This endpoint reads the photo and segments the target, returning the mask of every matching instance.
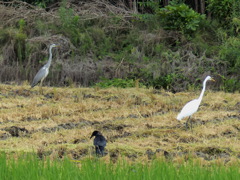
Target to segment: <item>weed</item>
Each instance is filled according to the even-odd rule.
[[[221,86],[221,90],[222,90],[226,92],[234,92],[240,89],[240,84],[239,80],[238,80],[235,78],[229,78],[231,79],[226,78],[223,76],[222,75],[223,85]]]
[[[239,50],[240,46],[240,42],[237,38],[231,37],[226,40],[222,46],[222,47],[219,53],[220,53],[221,60],[222,59],[228,63],[229,70],[233,73],[234,72],[238,71],[240,67],[240,55]]]
[[[104,88],[111,87],[127,88],[132,87],[143,87],[143,84],[139,82],[139,80],[134,81],[133,79],[120,79],[116,78],[111,80],[107,79],[102,79],[102,82],[96,83],[96,85],[95,86]]]

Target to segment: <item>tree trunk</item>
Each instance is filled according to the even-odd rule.
[[[128,0],[130,10],[131,9],[132,11],[133,7],[133,0]]]
[[[194,8],[196,12],[199,12],[198,5],[198,0],[194,0],[195,4]]]
[[[200,0],[200,10],[201,14],[204,14],[205,12],[205,0]]]
[[[133,9],[134,13],[138,13],[138,10],[137,5],[138,1],[137,0],[133,0]]]
[[[169,4],[169,0],[163,0],[163,6],[167,6]]]

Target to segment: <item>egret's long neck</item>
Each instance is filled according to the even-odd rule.
[[[49,52],[49,59],[46,65],[48,69],[50,67],[52,59],[52,47],[50,47]]]
[[[205,79],[203,83],[203,88],[199,97],[198,100],[201,102],[202,99],[204,94],[207,80]]]

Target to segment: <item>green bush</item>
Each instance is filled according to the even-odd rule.
[[[74,13],[73,9],[69,8],[65,8],[65,4],[63,3],[59,10],[59,15],[61,24],[58,28],[57,26],[57,30],[64,34],[71,39],[72,43],[75,45],[79,45],[80,41],[80,30],[79,21],[80,17],[74,14]]]
[[[199,28],[191,39],[190,41],[191,43],[191,49],[192,49],[194,54],[199,55],[205,54],[207,58],[208,57],[213,57],[217,55],[219,50],[219,43],[221,43],[222,39],[223,38],[219,37],[219,33],[223,33],[223,31],[221,31],[220,26],[221,25],[218,21],[214,20],[210,20],[209,19],[202,21],[201,22]]]
[[[79,41],[80,45],[79,43],[79,50],[81,54],[85,55],[90,51],[91,51],[92,48],[93,50],[93,40],[91,36],[90,37],[89,33],[85,32],[77,34],[80,36],[78,37],[77,37]]]
[[[240,88],[240,81],[235,78],[227,78],[223,76],[222,77],[223,83],[220,87],[220,89],[226,92],[232,92],[232,93],[238,90],[239,92]]]
[[[9,33],[7,29],[0,29],[0,44],[3,45],[10,39],[10,37]]]
[[[157,78],[151,80],[151,86],[157,89],[161,89],[161,88],[169,90],[174,90],[174,82],[178,79],[183,79],[183,77],[181,75],[173,73],[168,74],[163,76],[160,76]]]
[[[217,19],[221,22],[225,24],[229,23],[231,22],[233,17],[239,17],[240,13],[240,2],[235,0],[208,0],[208,4],[207,9],[212,14],[213,18]]]
[[[175,90],[180,88],[180,86],[178,83],[186,80],[186,77],[180,73],[170,73],[156,72],[160,69],[159,68],[155,69],[150,69],[153,71],[144,68],[139,71],[131,74],[130,78],[141,79],[142,86],[143,85],[147,87],[152,87],[156,89],[166,89],[171,91],[175,91]],[[152,65],[155,66],[157,65]],[[154,75],[157,74],[159,75]]]
[[[229,70],[229,72],[234,73],[239,72],[240,66],[240,50],[239,52],[240,46],[240,39],[236,37],[229,37],[226,42],[221,46],[220,51],[219,50],[220,55],[219,55],[221,59],[227,62]]]
[[[26,57],[25,51],[26,45],[25,41],[27,38],[27,34],[24,32],[26,27],[26,22],[22,19],[20,19],[18,23],[19,27],[19,29],[17,33],[16,32],[14,39],[15,37],[15,49],[16,47],[18,61],[21,63],[25,60],[25,55]]]
[[[112,79],[102,79],[102,81],[98,83],[95,84],[95,86],[103,88],[114,87],[124,88],[139,87],[144,87],[143,84],[138,82],[138,80],[128,79],[123,79],[116,78]]]
[[[94,27],[88,28],[89,37],[90,36],[91,36],[92,42],[92,48],[91,46],[93,53],[94,51],[95,56],[99,58],[102,58],[102,56],[107,55],[111,52],[112,44],[113,46],[112,39],[112,38],[107,36],[103,29],[96,26],[92,26]]]
[[[236,18],[238,17],[234,17],[232,20],[232,23],[234,27],[236,33],[239,33],[240,29],[240,17]]]
[[[141,6],[139,7],[146,8],[147,8],[151,11],[155,12],[157,9],[159,5],[159,1],[153,0],[148,0],[146,1],[139,2],[137,3]]]
[[[180,31],[185,34],[190,34],[194,32],[198,29],[200,23],[205,17],[205,15],[202,15],[196,12],[192,9],[187,6],[186,4],[182,3],[177,3],[173,1],[168,5],[163,8],[161,8],[157,11],[157,15],[158,15],[160,20],[163,24],[165,29],[170,30],[175,30]]]

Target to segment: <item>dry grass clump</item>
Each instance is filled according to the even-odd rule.
[[[94,152],[92,142],[89,138],[93,130],[100,130],[108,140],[107,149],[108,155],[104,158],[112,160],[125,156],[131,161],[137,159],[151,159],[155,157],[162,156],[178,161],[185,159],[191,154],[197,159],[201,158],[207,161],[213,160],[218,158],[229,159],[236,156],[240,153],[239,140],[240,119],[239,108],[235,105],[240,102],[240,95],[220,92],[206,92],[206,97],[204,97],[199,111],[193,115],[193,130],[186,130],[184,123],[186,119],[180,122],[175,119],[177,115],[185,103],[190,100],[196,98],[198,93],[191,92],[173,94],[168,92],[160,91],[157,93],[151,89],[133,88],[126,89],[112,88],[107,89],[91,88],[56,88],[44,87],[44,95],[40,95],[37,88],[31,89],[26,85],[21,86],[1,85],[0,104],[0,145],[3,151],[36,151],[40,157],[48,155],[52,157],[60,157],[68,155],[75,159],[77,159],[88,156]]]

